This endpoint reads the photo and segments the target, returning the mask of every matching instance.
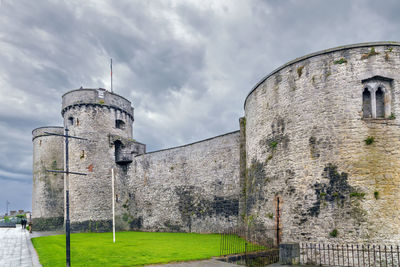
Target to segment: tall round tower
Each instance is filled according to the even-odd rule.
[[[32,131],[33,139],[33,182],[32,205],[33,230],[51,230],[62,229],[64,220],[63,203],[64,198],[63,194],[64,182],[63,175],[55,173],[47,172],[47,170],[63,170],[64,159],[63,154],[63,142],[62,138],[55,136],[49,136],[44,132],[49,132],[59,134],[63,134],[63,127],[48,126],[35,129]]]
[[[111,168],[120,169],[132,162],[132,150],[129,143],[132,139],[133,109],[129,101],[118,95],[101,89],[79,89],[68,92],[62,96],[62,115],[64,119],[64,126],[68,128],[70,135],[88,139],[88,140],[71,139],[69,147],[69,155],[70,171],[87,173],[87,176],[70,175],[69,187],[70,191],[70,208],[71,230],[76,231],[110,231],[112,224],[111,197]]]
[[[400,43],[388,42],[349,45],[326,50],[305,56],[289,62],[262,79],[249,94],[245,102],[247,175],[246,180],[246,208],[241,211],[253,224],[263,226],[267,229],[281,228],[279,237],[283,242],[304,241],[337,241],[380,243],[397,243],[400,239],[400,144],[399,140],[400,94]],[[276,233],[271,231],[270,239],[275,239]]]

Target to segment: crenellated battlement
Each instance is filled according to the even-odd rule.
[[[49,136],[44,132],[49,132],[59,134],[63,134],[64,132],[64,128],[60,126],[45,126],[37,128],[32,131],[32,140],[36,139],[36,138],[44,136]]]
[[[132,121],[134,120],[134,110],[132,106],[130,101],[123,97],[117,94],[108,91],[102,88],[96,89],[78,89],[65,93],[62,97],[62,109],[61,113],[64,117],[65,112],[71,108],[92,106],[99,107],[105,107],[116,110],[129,116]]]

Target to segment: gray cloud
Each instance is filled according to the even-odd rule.
[[[33,128],[48,125],[62,125],[62,119],[60,113],[61,95],[67,91],[81,86],[109,88],[109,57],[114,59],[114,84],[116,92],[131,100],[135,108],[134,137],[153,150],[188,143],[238,129],[238,118],[243,115],[243,103],[247,94],[255,83],[269,72],[288,61],[305,54],[340,45],[368,41],[399,40],[399,2],[393,0],[383,3],[375,1],[320,0],[272,1],[161,1],[113,1],[101,0],[77,1],[56,1],[0,0],[0,183],[0,213],[4,213],[6,198],[17,208],[30,209],[32,158],[31,132]]]

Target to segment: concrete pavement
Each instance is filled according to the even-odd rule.
[[[17,225],[17,228],[0,228],[0,266],[9,267],[28,267],[35,266],[33,267],[41,266],[39,262],[37,254],[32,245],[29,232],[26,230],[21,228],[21,225]]]
[[[211,259],[209,260],[197,261],[191,262],[173,263],[161,265],[150,265],[147,267],[243,267],[243,265],[238,265],[230,263],[219,261],[215,259]],[[278,263],[273,264],[267,266],[269,267],[314,267],[316,266],[306,265],[282,265]]]
[[[148,267],[240,267],[238,266],[243,267],[243,266],[238,265],[225,262],[219,261],[215,259],[211,259],[209,260],[195,261],[189,262],[173,263],[158,265],[148,265]]]

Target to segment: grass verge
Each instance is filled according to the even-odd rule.
[[[219,255],[220,251],[220,235],[216,234],[172,233],[130,232],[118,232],[116,235],[116,243],[112,243],[112,233],[79,233],[71,235],[71,266],[141,266],[149,264],[206,259]],[[44,266],[65,266],[65,235],[57,235],[32,238],[32,242],[39,256],[40,263]]]

